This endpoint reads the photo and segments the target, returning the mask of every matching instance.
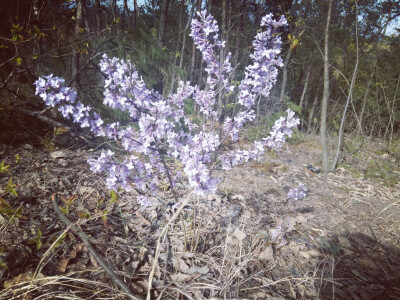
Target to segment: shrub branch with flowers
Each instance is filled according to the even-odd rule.
[[[279,33],[279,28],[286,25],[286,20],[283,16],[276,22],[270,13],[263,17],[261,23],[263,30],[258,33],[253,42],[254,52],[250,56],[252,63],[245,70],[245,77],[237,88],[229,81],[233,69],[230,63],[231,53],[221,64],[218,54],[224,43],[218,37],[219,28],[214,18],[203,10],[192,23],[191,34],[206,63],[207,83],[205,90],[185,82],[180,82],[176,92],[171,95],[164,97],[155,91],[148,89],[131,62],[108,57],[105,53],[100,62],[100,68],[106,77],[104,85],[104,104],[116,109],[127,112],[132,120],[132,126],[124,127],[117,122],[106,124],[97,112],[77,100],[77,93],[71,87],[66,87],[64,79],[52,75],[40,77],[35,83],[37,93],[49,107],[57,107],[61,114],[84,128],[88,127],[93,134],[118,141],[125,151],[124,155],[117,155],[109,150],[102,152],[98,158],[90,158],[88,162],[93,172],[103,172],[107,174],[106,185],[111,190],[123,189],[127,191],[134,189],[140,193],[136,200],[143,206],[150,206],[151,197],[159,193],[160,183],[167,179],[173,190],[178,182],[187,182],[197,194],[214,193],[219,181],[210,175],[212,167],[218,165],[225,169],[253,160],[260,160],[266,148],[280,148],[286,137],[291,135],[293,127],[297,126],[299,121],[291,110],[287,110],[287,116],[277,120],[268,138],[255,142],[251,148],[246,150],[238,149],[226,152],[219,151],[223,142],[227,140],[237,141],[239,132],[246,122],[254,120],[255,116],[253,108],[257,97],[267,97],[277,78],[278,68],[282,66],[282,60],[280,56],[282,42]],[[232,92],[236,93],[240,110],[232,117],[227,117],[221,122],[221,108],[216,100]],[[197,105],[204,121],[200,127],[195,124],[184,113],[184,101],[191,97]],[[166,164],[166,158],[174,159],[176,165]]]

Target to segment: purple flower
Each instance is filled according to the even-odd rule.
[[[293,204],[301,200],[306,197],[308,189],[306,188],[304,184],[300,183],[299,182],[299,187],[294,189],[290,189],[290,190],[287,195],[287,197],[289,204]]]

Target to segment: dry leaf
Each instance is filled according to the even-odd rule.
[[[70,260],[76,257],[77,251],[75,250],[71,250],[68,257],[64,258],[60,260],[58,268],[60,272],[64,273],[66,271],[68,264]]]
[[[177,274],[172,274],[171,277],[172,281],[175,282],[187,282],[191,280],[192,280],[193,276],[187,275],[189,274],[179,273],[175,273]]]
[[[273,252],[273,250],[272,245],[268,245],[259,255],[258,257],[261,261],[262,260],[270,261],[274,259]]]
[[[233,234],[233,235],[237,240],[242,241],[246,236],[246,234],[238,228],[237,228]]]
[[[173,265],[174,267],[177,271],[187,273],[186,271],[190,268],[189,267],[184,260],[178,257],[174,257],[173,260]]]
[[[192,266],[187,270],[184,272],[191,275],[197,274],[201,274],[203,275],[208,273],[209,271],[209,270],[206,266],[202,267],[194,266]]]

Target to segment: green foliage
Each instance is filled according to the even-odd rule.
[[[298,117],[301,117],[302,115],[302,108],[300,106],[295,104],[295,103],[289,101],[289,102],[286,103],[287,108],[290,109],[295,112]]]
[[[113,203],[117,201],[118,200],[118,196],[116,191],[112,190],[110,193],[111,199],[110,198],[111,203]]]
[[[66,233],[64,232],[63,234],[57,237],[54,236],[49,239],[51,240],[49,240],[52,244],[52,245],[49,250],[58,248],[60,245],[64,243],[66,237]]]
[[[49,138],[49,136],[42,140],[41,143],[45,146],[45,150],[51,152],[56,150],[56,141],[59,136],[64,134],[68,132],[68,129],[63,127],[58,127],[60,128],[55,127],[51,136]]]
[[[60,210],[67,216],[68,216],[70,207],[74,201],[75,201],[77,197],[76,195],[69,196],[71,197],[66,198],[62,196],[61,195],[61,200],[64,204],[64,206],[60,207]]]
[[[0,164],[0,173],[5,173],[5,172],[9,173],[9,170],[8,170],[10,166],[11,165],[5,165],[5,163],[3,160]]]
[[[7,184],[5,188],[5,191],[16,197],[18,197],[18,194],[16,190],[17,187],[18,186],[13,183],[13,179],[12,178],[9,178],[8,182],[7,180]]]
[[[39,228],[36,234],[35,238],[32,239],[28,241],[28,244],[36,244],[37,251],[38,249],[39,251],[42,245],[42,233],[40,229]]]
[[[377,180],[381,182],[385,185],[390,187],[394,186],[400,182],[400,173],[398,168],[396,168],[394,164],[387,161],[381,161],[383,160],[378,161],[371,158],[368,165],[364,170],[364,177],[368,179],[372,179]]]

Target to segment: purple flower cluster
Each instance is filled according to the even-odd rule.
[[[280,148],[284,142],[286,136],[291,136],[292,132],[292,128],[297,126],[299,123],[299,119],[294,117],[294,112],[289,109],[286,111],[287,115],[286,117],[283,116],[276,121],[273,127],[269,137],[264,139],[261,141],[255,141],[253,149],[246,150],[242,150],[238,149],[234,151],[231,151],[221,155],[220,159],[222,163],[224,169],[229,169],[230,167],[245,163],[251,160],[261,160],[262,156],[265,151],[265,147],[276,149]]]
[[[107,57],[104,53],[99,65],[105,77],[104,104],[128,113],[132,121],[131,126],[123,127],[118,123],[106,124],[98,113],[92,112],[92,108],[76,101],[77,95],[75,91],[65,85],[64,80],[52,75],[39,78],[36,82],[36,94],[40,96],[46,104],[53,107],[57,106],[62,115],[83,127],[88,127],[93,134],[115,140],[122,146],[126,155],[117,155],[109,150],[102,152],[98,158],[90,158],[88,162],[93,172],[103,172],[107,174],[106,183],[108,188],[114,190],[121,188],[128,191],[135,189],[141,195],[136,199],[142,206],[148,206],[152,203],[146,195],[157,195],[160,186],[167,182],[174,187],[177,182],[185,181],[199,194],[215,192],[218,181],[210,177],[210,169],[217,159],[216,155],[223,139],[229,136],[236,140],[240,128],[248,121],[254,119],[253,103],[258,95],[266,96],[276,80],[277,68],[282,63],[279,57],[281,42],[276,30],[286,22],[283,18],[278,22],[273,21],[270,15],[263,18],[261,25],[266,27],[266,31],[258,33],[254,44],[255,51],[251,57],[254,64],[246,69],[245,78],[239,87],[238,100],[245,110],[239,111],[233,119],[228,118],[223,125],[226,136],[222,136],[218,123],[218,108],[216,104],[216,96],[223,91],[234,91],[229,79],[232,68],[229,61],[230,53],[222,64],[218,58],[218,52],[225,44],[219,40],[217,22],[203,11],[199,14],[199,19],[192,22],[192,36],[206,63],[208,88],[204,90],[181,81],[176,92],[168,97],[164,97],[153,90],[147,89],[144,82],[133,65],[120,59]],[[220,156],[220,161],[225,168],[246,162],[251,159],[260,159],[266,146],[276,148],[281,146],[284,136],[291,134],[291,128],[299,124],[293,112],[288,110],[288,116],[277,121],[269,138],[263,141],[255,142],[254,149],[246,150],[238,149]],[[184,113],[184,99],[193,98],[206,122],[204,126],[197,127]],[[175,164],[167,163],[173,159]]]
[[[286,20],[283,15],[279,21],[274,21],[271,14],[262,17],[261,26],[266,29],[258,33],[253,42],[254,53],[250,55],[252,62],[245,70],[245,77],[239,85],[238,103],[244,106],[246,112],[242,112],[233,119],[227,118],[224,125],[224,128],[234,140],[237,140],[239,129],[242,128],[246,121],[252,121],[255,117],[254,112],[252,108],[256,101],[257,97],[261,96],[266,97],[270,94],[271,89],[277,80],[278,70],[283,64],[280,55],[282,42],[279,33],[279,28],[287,24]]]
[[[234,87],[228,81],[229,74],[233,71],[230,63],[231,53],[228,53],[222,64],[220,61],[218,55],[220,49],[225,47],[225,42],[221,42],[219,38],[219,28],[215,19],[211,15],[207,15],[205,10],[197,13],[199,20],[193,19],[191,26],[191,33],[190,35],[193,39],[197,47],[200,51],[206,64],[205,70],[208,74],[207,81],[212,90],[214,88],[220,83],[226,91],[233,91]]]
[[[290,190],[287,195],[287,197],[289,204],[294,204],[294,203],[299,201],[306,197],[308,189],[307,189],[303,183],[299,183],[299,187],[298,188],[290,189]]]
[[[292,128],[297,126],[299,124],[300,120],[294,117],[294,112],[288,109],[286,118],[282,116],[276,121],[273,127],[269,137],[263,139],[267,147],[278,149],[282,146],[285,140],[285,136],[291,137],[292,133]]]

